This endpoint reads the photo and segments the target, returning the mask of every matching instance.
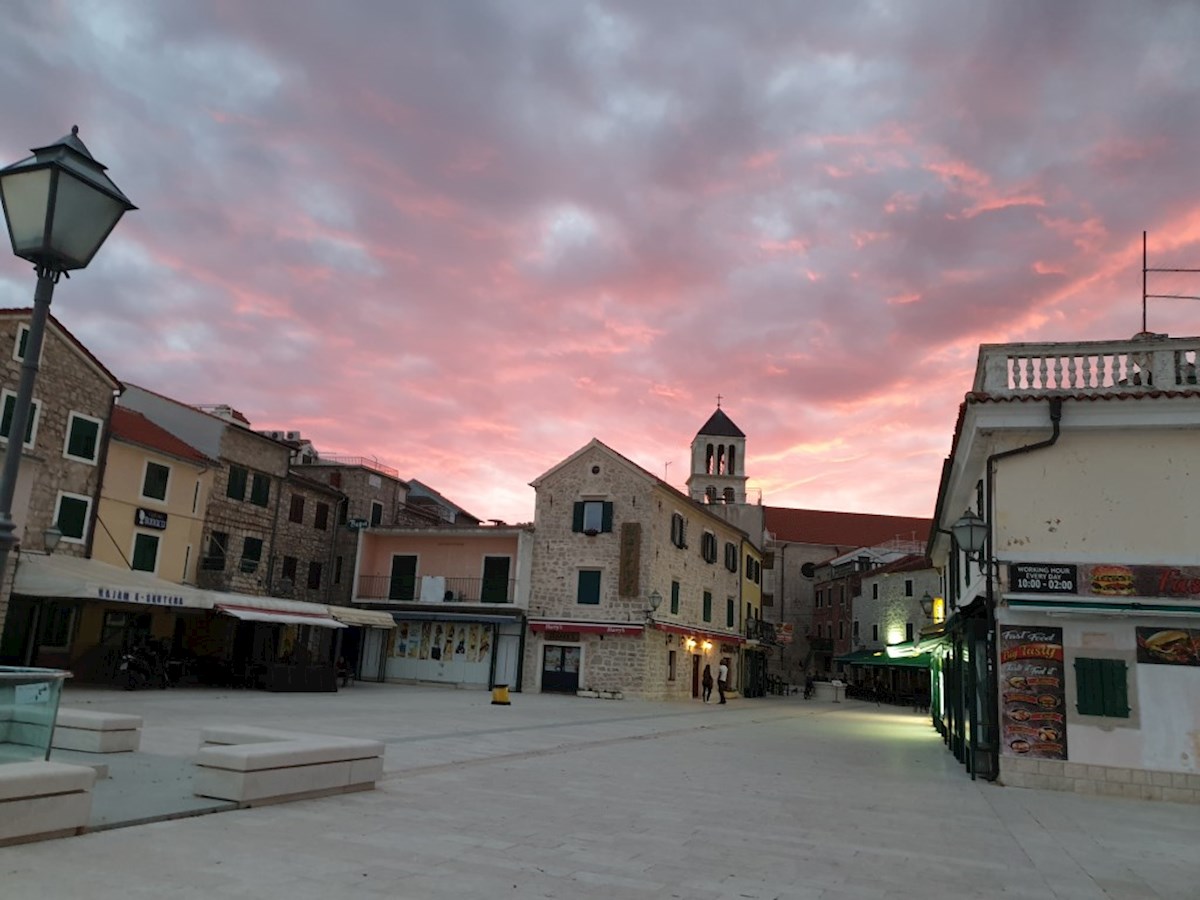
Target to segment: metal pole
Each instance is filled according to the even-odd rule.
[[[12,507],[23,450],[24,439],[31,408],[34,384],[38,370],[45,325],[55,285],[60,273],[39,266],[32,318],[26,344],[17,393],[9,429],[8,442],[0,475],[0,582],[7,577],[7,563],[11,550],[19,542],[12,516]]]

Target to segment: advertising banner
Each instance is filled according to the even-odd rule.
[[[1064,660],[1061,628],[1010,625],[1002,627],[1000,634],[1001,665],[1000,670],[1001,722],[1003,754],[1053,760],[1067,760],[1067,741],[1065,715]]]
[[[1200,667],[1200,629],[1165,628],[1155,627],[1136,627],[1137,647],[1137,662],[1141,664],[1174,665]]]

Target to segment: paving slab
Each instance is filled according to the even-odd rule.
[[[1197,900],[1200,879],[1200,817],[1195,806],[1016,789],[969,779],[921,715],[853,702],[822,704],[791,697],[732,701],[724,707],[513,694],[513,707],[492,707],[488,694],[419,686],[361,684],[335,695],[275,695],[225,691],[71,692],[69,703],[144,715],[143,751],[182,761],[195,752],[201,725],[229,722],[375,738],[386,742],[385,776],[375,791],[154,823],[0,850],[0,883],[5,897],[321,898],[344,896],[404,898],[774,898],[986,898]]]

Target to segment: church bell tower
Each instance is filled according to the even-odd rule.
[[[687,483],[690,498],[702,503],[731,505],[746,503],[745,445],[746,437],[721,408],[718,399],[718,407],[694,438],[691,447],[691,470]]]

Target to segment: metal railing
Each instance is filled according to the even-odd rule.
[[[512,604],[515,599],[515,579],[488,579],[477,577],[445,576],[438,601],[456,603]],[[419,602],[422,596],[422,577],[413,578],[365,575],[358,578],[356,600],[391,600],[397,602]]]
[[[389,476],[400,481],[399,471],[381,463],[375,457],[349,456],[327,456],[323,455],[313,461],[311,465],[334,465],[363,467]]]
[[[756,640],[763,644],[773,644],[777,643],[776,628],[773,623],[758,618],[751,618],[746,621],[745,635],[747,639]]]

